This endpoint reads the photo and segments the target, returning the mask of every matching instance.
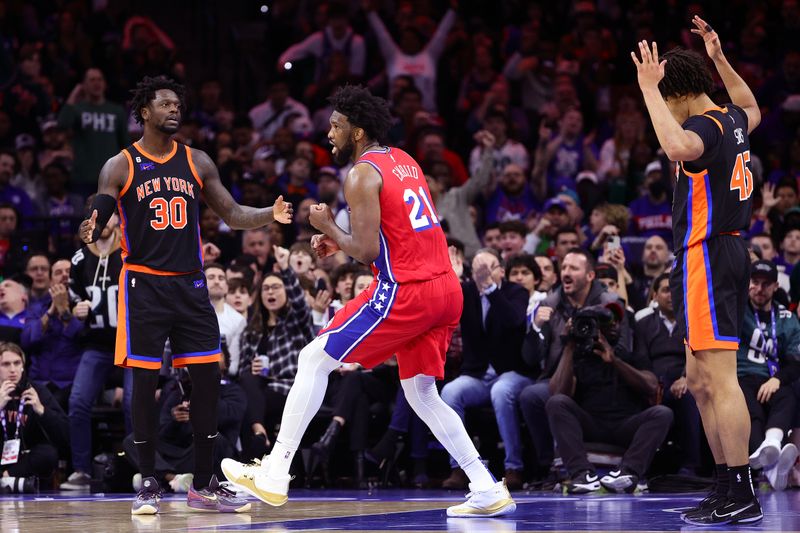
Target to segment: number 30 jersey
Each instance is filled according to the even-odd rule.
[[[754,180],[751,170],[747,115],[740,107],[728,103],[725,108],[715,108],[689,118],[683,125],[684,130],[692,131],[701,137],[705,148],[701,157],[694,161],[676,163],[676,181],[673,202],[674,253],[722,234],[730,234],[745,230],[749,227],[752,208],[752,196]]]
[[[146,153],[137,142],[123,150],[129,165],[128,177],[120,193],[118,202],[121,228],[123,233],[122,250],[123,259],[126,265],[144,267],[143,271],[154,273],[186,273],[201,270],[203,263],[199,224],[199,205],[203,184],[194,166],[189,146],[172,141],[173,145],[169,154],[162,159]]]
[[[397,148],[387,147],[364,153],[355,164],[369,164],[378,171],[382,178],[380,197],[381,218],[380,223],[380,252],[373,266],[379,275],[389,281],[398,283],[415,282],[434,279],[451,271],[446,239],[432,201],[425,177],[417,162],[407,153]]]

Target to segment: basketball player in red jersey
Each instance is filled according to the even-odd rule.
[[[371,264],[375,277],[369,288],[342,308],[312,342],[301,351],[296,379],[286,401],[278,437],[272,452],[260,464],[244,465],[230,459],[223,460],[222,469],[229,480],[270,505],[279,506],[287,501],[290,465],[305,430],[322,403],[330,373],[344,363],[358,363],[370,369],[396,353],[402,387],[410,405],[469,476],[471,493],[467,502],[447,509],[448,516],[485,517],[512,513],[517,508],[503,481],[496,481],[483,464],[458,415],[439,398],[434,380],[443,378],[445,353],[463,308],[462,289],[449,260],[446,239],[433,206],[424,175],[416,161],[404,151],[379,144],[392,122],[387,103],[360,86],[345,86],[330,99],[333,106],[328,137],[332,145],[332,152],[338,164],[354,163],[343,187],[350,210],[351,234],[337,226],[327,204],[312,206],[310,223],[322,233],[313,237],[312,244],[321,258],[341,250],[362,263]]]
[[[217,406],[220,382],[220,334],[216,315],[209,299],[203,268],[203,254],[200,240],[199,215],[201,197],[233,229],[259,228],[274,221],[285,223],[291,222],[292,207],[279,197],[272,208],[257,209],[238,205],[223,186],[214,163],[204,152],[176,142],[172,137],[178,130],[184,105],[184,87],[169,79],[145,77],[134,90],[132,106],[134,117],[145,128],[142,138],[106,162],[100,173],[98,191],[93,203],[90,218],[81,223],[80,236],[86,244],[95,241],[118,206],[122,232],[123,266],[120,277],[118,299],[118,321],[115,364],[133,369],[132,414],[134,444],[143,481],[131,510],[133,515],[158,513],[161,490],[155,476],[155,457],[158,415],[155,393],[166,340],[170,339],[173,367],[187,366],[193,383],[190,405],[190,418],[194,435],[194,480],[188,494],[188,507],[221,512],[243,512],[249,510],[250,504],[219,484],[213,472],[213,449],[217,434]]]
[[[717,483],[713,490],[700,504],[682,515],[685,522],[698,525],[751,524],[763,519],[761,506],[753,492],[750,465],[759,462],[759,450],[748,458],[750,419],[744,397],[737,379],[736,356],[748,293],[750,264],[749,254],[739,233],[749,228],[752,205],[753,178],[750,166],[749,133],[759,125],[761,114],[753,93],[725,58],[717,33],[703,20],[695,15],[693,33],[703,37],[708,55],[714,63],[732,102],[718,108],[708,95],[714,86],[705,58],[694,52],[680,49],[671,50],[659,58],[656,43],[639,42],[640,60],[631,52],[638,74],[638,80],[659,141],[667,156],[676,163],[676,182],[673,203],[673,224],[675,260],[670,282],[679,330],[683,330],[686,347],[686,372],[689,388],[697,403],[716,464]]]

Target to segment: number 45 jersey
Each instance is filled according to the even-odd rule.
[[[105,352],[114,352],[117,323],[118,282],[122,266],[120,230],[116,228],[113,244],[106,255],[100,253],[95,244],[85,245],[75,252],[71,260],[70,278],[69,282],[71,306],[81,301],[89,301],[91,306],[90,314],[86,320],[87,332],[85,337],[86,347]]]
[[[381,218],[380,223],[380,252],[373,265],[378,274],[391,282],[402,283],[432,280],[452,271],[445,237],[429,191],[425,177],[417,162],[407,153],[397,148],[387,147],[365,152],[356,164],[363,163],[369,164],[379,172],[383,181],[380,197]]]
[[[126,265],[134,266],[131,270],[154,273],[187,273],[201,270],[203,262],[199,226],[199,205],[203,184],[195,168],[189,147],[172,140],[172,150],[163,158],[156,157],[146,152],[137,142],[122,151],[128,160],[129,168],[128,176],[119,196],[120,226],[123,232],[123,259]]]
[[[674,250],[676,254],[681,250],[708,240],[719,235],[730,234],[746,230],[750,223],[754,182],[751,170],[747,115],[741,108],[733,104],[728,104],[723,108],[715,108],[689,118],[683,125],[684,130],[692,131],[702,138],[705,149],[700,158],[694,161],[677,163],[676,168],[677,181],[673,200],[673,218]]]

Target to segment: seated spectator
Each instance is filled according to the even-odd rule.
[[[607,291],[605,287],[595,279],[595,259],[589,252],[576,247],[566,255],[561,266],[561,287],[551,291],[538,307],[523,345],[522,357],[529,367],[542,369],[537,381],[523,389],[519,396],[520,408],[536,451],[538,473],[548,472],[553,459],[553,439],[544,406],[550,397],[549,381],[558,366],[564,346],[562,337],[566,334],[566,324],[579,309],[618,301],[617,296]]]
[[[248,318],[248,311],[252,303],[250,286],[243,277],[232,278],[228,276],[228,294],[226,295],[225,302],[246,319]]]
[[[627,294],[625,290],[625,285],[623,281],[620,277],[621,275],[615,266],[601,260],[595,265],[596,280],[605,285],[608,291],[618,296],[622,302],[627,302]]]
[[[316,185],[311,179],[312,163],[307,159],[301,156],[293,156],[289,161],[286,167],[286,173],[278,179],[283,191],[285,200],[297,205],[305,199],[310,198],[316,199],[318,194]]]
[[[492,189],[487,199],[486,214],[486,221],[490,223],[495,222],[503,222],[511,220],[525,221],[539,204],[536,199],[526,176],[524,168],[514,163],[509,163],[503,167],[498,179],[496,188]]]
[[[613,137],[606,140],[601,147],[597,169],[598,178],[603,182],[625,181],[629,173],[628,164],[632,154],[633,148],[644,137],[645,123],[640,112],[621,112],[616,117]]]
[[[494,222],[486,225],[482,241],[484,247],[494,249],[500,253],[502,250],[502,234],[500,230],[500,222]]]
[[[525,244],[528,230],[527,226],[523,222],[516,220],[510,220],[500,224],[501,240],[501,246],[502,250],[501,255],[503,260],[506,261],[512,257],[523,253],[523,248]]]
[[[775,262],[778,256],[778,253],[771,235],[767,233],[759,233],[749,237],[749,242],[752,248],[757,251],[757,255],[763,260]],[[776,265],[778,269],[778,279],[779,287],[788,293],[790,289],[790,278],[785,272],[785,268],[781,265]]]
[[[24,273],[31,278],[31,286],[29,304],[29,308],[34,312],[43,312],[42,307],[46,308],[51,304],[52,300],[49,290],[51,282],[50,271],[51,273],[51,265],[49,257],[43,253],[37,252],[33,252],[25,259],[24,269]]]
[[[0,409],[4,422],[0,440],[4,447],[4,461],[7,441],[19,438],[19,445],[12,450],[14,457],[9,463],[0,466],[0,492],[38,492],[38,481],[26,482],[30,478],[51,478],[58,464],[59,450],[65,450],[69,445],[68,438],[69,426],[67,416],[45,386],[31,383],[24,372],[25,354],[19,346],[13,343],[0,343]]]
[[[510,127],[508,113],[504,108],[497,106],[487,110],[483,120],[483,128],[494,136],[493,153],[493,175],[500,176],[510,164],[521,170],[525,177],[530,169],[529,155],[526,148],[519,142],[509,137],[509,131]],[[479,144],[472,149],[470,156],[470,172],[475,173],[480,163],[480,155],[483,147]]]
[[[300,42],[292,45],[283,52],[279,58],[277,68],[281,69],[286,68],[286,62],[291,63],[309,57],[315,58],[315,67],[314,82],[320,82],[329,70],[333,54],[343,54],[347,60],[349,75],[359,78],[364,75],[366,52],[364,40],[362,36],[355,33],[348,23],[348,11],[345,3],[331,2],[327,5],[327,20],[323,29],[313,33]]]
[[[596,316],[599,332],[595,338],[587,342],[577,335],[577,321],[580,314],[574,316],[571,325],[567,326],[564,348],[557,368],[549,384],[551,397],[546,404],[546,412],[560,455],[571,480],[567,490],[572,494],[595,492],[602,487],[612,492],[633,492],[646,473],[658,448],[662,443],[672,423],[673,415],[669,408],[662,405],[650,406],[657,394],[658,383],[648,358],[632,352],[631,332],[619,302],[592,309]],[[585,447],[587,441],[608,443],[627,448],[617,468],[599,480],[595,469],[588,459]]]
[[[200,225],[201,239],[204,244],[212,243],[220,250],[220,255],[214,260],[221,263],[226,264],[240,253],[238,240],[231,231],[222,232],[220,229],[222,222],[221,218],[208,206],[201,207]]]
[[[563,260],[564,256],[571,250],[580,246],[580,240],[578,231],[573,227],[566,226],[559,228],[555,234],[553,244],[553,257],[556,262],[560,264]]]
[[[299,352],[314,336],[312,316],[297,278],[289,265],[289,250],[275,247],[275,258],[279,271],[265,275],[254,311],[241,338],[239,374],[240,382],[247,396],[247,406],[242,434],[243,454],[249,459],[264,455],[271,440],[270,434],[279,420],[284,404],[297,370]]]
[[[505,451],[505,477],[507,485],[513,490],[522,488],[523,480],[522,444],[517,409],[517,398],[523,387],[532,383],[536,369],[527,367],[520,355],[526,327],[526,310],[530,294],[516,283],[503,283],[504,271],[497,253],[488,249],[481,249],[472,261],[472,280],[461,283],[465,302],[461,320],[463,352],[460,376],[445,385],[441,393],[443,401],[454,409],[463,421],[466,409],[491,404],[495,411],[499,430]],[[458,467],[455,460],[451,458],[451,476],[442,483],[444,488],[466,488],[469,480],[463,470]]]
[[[278,78],[269,87],[267,100],[251,109],[249,115],[253,127],[264,140],[273,140],[278,130],[283,127],[287,117],[295,114],[305,118],[310,118],[306,106],[290,97],[288,83],[283,79]]]
[[[41,171],[44,167],[40,165],[37,156],[39,149],[35,138],[30,133],[23,133],[16,136],[14,145],[16,150],[16,158],[18,162],[17,171],[10,181],[11,185],[26,192],[37,210],[45,192],[44,182],[42,178]]]
[[[659,235],[668,243],[672,243],[672,204],[670,196],[670,184],[659,161],[652,161],[645,170],[644,192],[630,204],[631,222],[630,234],[645,237]]]
[[[784,307],[772,299],[777,287],[777,270],[774,264],[768,261],[758,260],[752,266],[749,293],[749,304],[745,310],[741,341],[737,356],[737,376],[746,400],[751,420],[751,430],[749,442],[750,466],[755,469],[763,468],[772,489],[780,491],[786,488],[789,474],[798,457],[798,449],[791,442],[784,446],[783,442],[794,421],[796,401],[792,385],[800,375],[800,324],[795,316]]]
[[[73,382],[83,351],[79,341],[84,328],[84,322],[73,315],[69,295],[69,281],[71,261],[63,259],[53,263],[51,275],[52,281],[47,299],[36,309],[32,308],[23,329],[22,344],[26,349],[30,359],[29,376],[31,381],[47,387],[66,412]]]
[[[638,319],[635,325],[634,349],[636,361],[646,357],[651,361],[652,369],[663,390],[662,404],[670,408],[673,412],[675,420],[675,436],[682,452],[682,460],[679,473],[696,476],[701,465],[701,454],[702,430],[699,412],[695,401],[688,388],[685,372],[686,354],[682,336],[675,328],[676,323],[669,280],[669,273],[665,272],[656,277],[652,285],[653,299],[657,307]]]
[[[528,321],[532,319],[535,308],[548,294],[537,289],[542,279],[542,274],[538,264],[533,256],[526,254],[520,254],[509,259],[505,264],[505,269],[508,281],[518,284],[528,290],[529,296],[527,311]]]
[[[192,413],[191,399],[192,383],[187,369],[179,369],[176,376],[165,384],[161,392],[162,399],[159,420],[159,429],[155,455],[155,474],[161,486],[169,486],[175,493],[186,493],[192,485],[194,465],[194,453],[193,430],[190,422],[192,416],[203,416],[204,413]],[[219,466],[223,458],[233,456],[235,452],[235,445],[239,435],[246,407],[245,393],[239,385],[223,377],[220,381],[219,396],[217,407],[217,422],[218,434],[214,444],[214,455],[215,475],[221,479],[225,478]],[[138,470],[139,466],[138,452],[132,433],[123,440],[123,448],[131,465]],[[140,490],[142,481],[141,474],[134,475],[133,486],[134,490]]]
[[[596,252],[601,251],[608,237],[624,235],[627,231],[630,219],[630,213],[627,207],[619,204],[614,204],[603,202],[594,207],[590,215],[586,241],[591,251]]]
[[[541,272],[541,279],[538,286],[538,290],[547,294],[560,283],[559,278],[558,266],[553,260],[553,258],[543,254],[534,255],[534,258]]]
[[[75,251],[75,236],[80,222],[83,218],[85,201],[80,195],[70,192],[68,186],[70,176],[69,171],[62,161],[54,161],[42,170],[46,189],[46,193],[39,205],[38,209],[41,215],[53,219],[49,226],[50,235],[54,242],[57,255],[64,255]]]
[[[783,267],[785,273],[791,277],[794,267],[800,259],[800,228],[789,228],[786,232],[781,242],[781,253],[773,260],[777,267]]]
[[[629,303],[634,310],[638,311],[646,307],[649,303],[649,296],[653,281],[670,268],[671,254],[667,243],[661,236],[655,235],[647,239],[642,254],[642,262],[641,271],[633,274],[633,281],[632,286],[628,287]]]
[[[27,275],[20,274],[13,277],[4,279],[0,284],[0,341],[19,344],[27,315],[29,295],[31,280]]]
[[[266,273],[271,272],[275,261],[271,254],[271,242],[268,230],[264,228],[253,229],[242,231],[242,253],[253,256],[257,261],[257,273]],[[260,283],[260,276],[255,280]]]
[[[217,316],[220,332],[220,341],[224,357],[223,366],[223,372],[230,376],[237,376],[240,362],[240,340],[247,323],[246,318],[225,301],[229,291],[226,272],[222,265],[215,263],[205,263],[204,268],[210,300]]]

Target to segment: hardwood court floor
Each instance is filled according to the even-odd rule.
[[[469,533],[499,533],[520,531],[701,531],[700,527],[686,527],[679,519],[680,510],[693,504],[703,495],[667,495],[663,494],[568,496],[539,493],[516,493],[517,512],[507,517],[492,519],[447,519],[444,508],[462,500],[460,494],[446,491],[404,491],[400,490],[350,491],[318,491],[292,490],[290,502],[280,508],[273,508],[254,501],[251,513],[238,515],[194,512],[186,507],[184,497],[168,496],[162,501],[161,514],[157,516],[135,517],[130,516],[131,495],[66,495],[62,493],[0,497],[0,532],[5,533],[51,533],[65,531],[84,533],[106,532],[237,531],[395,531],[418,532],[449,531]],[[766,517],[760,526],[737,529],[741,531],[800,531],[800,490],[780,493],[766,492],[760,496]]]

